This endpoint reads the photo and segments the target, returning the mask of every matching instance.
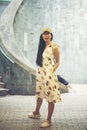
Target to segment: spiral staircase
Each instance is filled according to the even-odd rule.
[[[25,56],[19,46],[19,43],[16,41],[14,31],[14,27],[15,17],[21,5],[22,3],[23,5],[23,0],[12,0],[10,4],[7,7],[2,15],[0,19],[0,38],[1,42],[0,43],[0,47],[2,51],[3,53],[4,51],[5,56],[7,56],[12,62],[17,64],[25,70],[28,71],[31,76],[34,75],[35,75],[35,68],[29,61]],[[8,93],[8,89],[5,88],[5,85],[3,81],[2,80],[2,76],[0,76],[0,95],[3,96],[1,95],[6,95]]]

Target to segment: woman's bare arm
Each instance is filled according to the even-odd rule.
[[[60,61],[60,54],[59,49],[57,45],[54,45],[53,47],[53,51],[55,59],[55,63],[53,67],[53,72],[56,70],[59,65]]]

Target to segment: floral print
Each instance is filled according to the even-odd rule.
[[[37,100],[39,98],[47,98],[45,99],[49,102],[53,102],[55,103],[61,101],[59,87],[58,81],[57,77],[55,73],[52,73],[54,56],[52,48],[52,45],[49,46],[44,50],[42,58],[43,58],[42,64],[44,65],[42,67],[38,67],[36,75],[36,96]]]

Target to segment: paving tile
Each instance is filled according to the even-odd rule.
[[[46,119],[47,113],[47,103],[44,99],[41,109],[41,119],[37,120],[33,119],[29,119],[27,115],[28,115],[28,113],[33,111],[35,106],[35,96],[27,96],[17,95],[13,96],[7,95],[8,96],[0,97],[0,130],[41,130],[43,129],[39,127],[42,122]],[[79,91],[77,91],[77,87],[75,90],[75,85],[72,89],[75,91],[69,92],[71,93],[63,94],[61,95],[62,99],[62,102],[55,105],[55,110],[53,114],[52,121],[52,126],[42,130],[87,130],[87,92],[87,86],[85,87],[78,87]]]

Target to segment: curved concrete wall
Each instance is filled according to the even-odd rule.
[[[1,49],[0,52],[0,76],[2,76],[3,80],[4,84],[5,82],[5,87],[9,89],[11,94],[28,94],[30,95],[35,94],[35,70],[31,64],[26,58],[19,47],[16,40],[15,40],[13,28],[14,19],[17,11],[19,7],[22,2],[22,0],[16,1],[18,0],[13,0],[6,9],[2,15],[0,19],[0,49],[2,48],[3,52],[4,50],[5,55],[6,55],[15,63],[11,63],[1,52]],[[6,6],[4,4],[4,7],[0,5],[3,8],[0,8],[0,14],[1,14]],[[7,69],[7,68],[9,67],[9,73]],[[20,66],[22,67],[19,67]]]
[[[10,58],[15,62],[25,69],[33,74],[35,74],[35,70],[33,66],[34,65],[30,63],[29,60],[27,60],[19,46],[16,40],[15,39],[14,34],[13,25],[15,17],[15,16],[20,6],[23,1],[24,0],[18,0],[20,1],[14,0],[12,0],[8,7],[7,8],[4,12],[2,16],[1,15],[0,24],[0,37],[2,42],[1,43],[1,47]]]

